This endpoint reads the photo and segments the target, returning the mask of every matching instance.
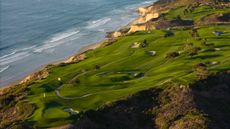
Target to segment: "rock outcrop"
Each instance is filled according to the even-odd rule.
[[[129,32],[127,33],[133,33],[139,31],[146,31],[147,29],[146,25],[144,24],[135,24],[137,25],[132,25],[130,28]]]
[[[138,8],[138,11],[141,16],[145,16],[147,13],[151,12],[151,8],[152,10],[151,6],[147,6],[149,7],[142,7]]]
[[[79,62],[85,59],[86,59],[86,54],[84,53],[82,54],[81,54],[74,56],[71,57],[65,61],[63,62],[67,64]]]
[[[105,37],[110,38],[112,39],[115,38],[122,36],[122,32],[118,31],[114,31],[116,32],[107,32],[107,36]]]
[[[153,19],[158,18],[159,18],[160,14],[158,13],[150,13],[148,14],[147,14],[143,16],[142,16],[136,20],[136,24],[142,24],[147,22]]]
[[[154,7],[155,6],[148,6],[146,7],[142,7],[138,9],[139,14],[140,14],[139,18],[138,18],[134,21],[130,27],[130,31],[129,29],[128,33],[133,33],[139,31],[145,31],[149,29],[148,24],[148,22],[154,19],[156,19],[160,17],[160,12],[155,10]],[[152,29],[155,29],[155,27],[152,27]]]
[[[36,72],[28,76],[19,83],[22,84],[27,83],[33,80],[40,80],[46,78],[49,74],[48,70],[46,69],[48,68],[44,68],[43,70]]]
[[[90,51],[94,50],[98,48],[103,47],[103,42],[99,43],[96,43],[82,48],[79,52],[79,54],[77,54],[69,58],[60,64],[64,63],[65,64],[77,63],[86,59],[87,58],[86,53]]]

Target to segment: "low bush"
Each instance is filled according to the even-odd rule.
[[[171,59],[179,56],[179,53],[177,52],[170,52],[166,54],[166,58],[168,59]]]
[[[202,63],[200,63],[198,64],[193,67],[193,71],[196,76],[199,80],[204,79],[206,79],[210,74],[208,70],[206,65]]]
[[[199,54],[198,53],[201,49],[202,48],[193,46],[193,43],[189,43],[185,45],[184,50],[186,54],[187,52],[187,55],[192,56]]]
[[[174,33],[170,31],[167,31],[164,35],[165,38],[169,37],[174,36]]]

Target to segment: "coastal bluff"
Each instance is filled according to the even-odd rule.
[[[117,31],[109,33],[107,37],[109,37],[116,38],[121,36],[124,35],[137,32],[140,31],[144,31],[156,29],[155,25],[152,24],[152,20],[153,21],[160,18],[161,14],[167,10],[169,8],[162,7],[157,4],[153,4],[145,7],[141,7],[137,9],[137,11],[139,15],[137,19],[136,19],[132,22],[126,26],[126,31],[122,30]]]

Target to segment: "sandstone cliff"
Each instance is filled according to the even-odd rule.
[[[81,54],[74,56],[71,57],[65,61],[63,62],[68,64],[70,63],[73,63],[81,61],[85,59],[86,57],[87,56],[83,53],[84,54]]]
[[[143,31],[147,30],[147,28],[145,24],[140,24],[138,25],[137,23],[136,25],[132,25],[130,28],[129,32],[127,33],[133,33],[139,31]]]
[[[48,68],[44,68],[44,69],[35,73],[28,76],[19,83],[22,84],[27,83],[33,80],[40,80],[46,78],[49,74],[48,70],[46,69]]]

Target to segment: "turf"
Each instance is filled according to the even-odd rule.
[[[87,54],[88,59],[79,63],[63,66],[56,66],[50,70],[50,76],[44,80],[38,81],[30,87],[30,94],[27,99],[38,106],[38,108],[29,120],[36,121],[39,126],[44,127],[48,127],[62,125],[74,121],[75,118],[63,111],[66,108],[72,108],[81,112],[91,109],[96,109],[104,104],[112,102],[125,97],[142,90],[154,87],[158,87],[165,82],[173,79],[188,84],[194,82],[196,79],[192,71],[192,67],[196,64],[201,63],[205,63],[209,61],[213,61],[220,62],[220,64],[207,66],[212,73],[229,69],[230,64],[229,60],[230,55],[229,51],[230,47],[227,43],[230,37],[230,30],[229,26],[215,26],[213,27],[202,27],[198,30],[201,36],[207,38],[209,43],[214,43],[216,48],[220,48],[220,51],[210,52],[200,52],[197,56],[192,57],[182,54],[178,57],[174,59],[166,59],[165,57],[168,52],[175,51],[182,51],[183,46],[190,41],[204,50],[208,49],[208,48],[201,46],[201,42],[191,37],[189,33],[190,30],[172,30],[176,34],[172,37],[164,38],[164,30],[155,30],[150,33],[143,32],[134,34],[120,38],[115,42],[109,46],[92,51]],[[130,47],[133,42],[142,42],[145,38],[149,44],[146,48],[138,48],[134,49]],[[59,91],[61,96],[62,96],[74,99],[67,100],[60,98],[55,95],[55,89],[59,87],[60,85],[57,78],[61,77],[63,81],[63,86]],[[226,32],[221,36],[215,36],[212,32],[215,30],[220,30]],[[151,50],[156,51],[156,56],[149,56],[146,52]],[[139,74],[144,73],[144,77],[135,77],[134,74]],[[95,65],[101,66],[101,69],[95,70]],[[89,95],[87,97],[77,98],[85,95]],[[75,82],[77,78],[80,82]],[[44,92],[47,96],[44,98]]]
[[[88,52],[85,60],[80,62],[64,66],[55,66],[49,70],[49,75],[47,78],[33,82],[28,87],[29,94],[26,99],[37,107],[34,113],[29,119],[29,121],[34,122],[40,127],[51,127],[58,126],[73,122],[79,117],[79,115],[73,116],[63,110],[69,108],[82,112],[92,109],[96,109],[106,104],[116,101],[143,90],[155,87],[162,88],[161,85],[169,81],[176,81],[185,84],[189,84],[195,82],[197,79],[194,74],[192,68],[199,63],[203,63],[208,65],[208,70],[212,73],[228,70],[230,69],[230,43],[230,25],[218,25],[214,26],[200,26],[198,30],[201,39],[191,37],[191,29],[180,28],[170,30],[174,33],[174,36],[164,38],[166,30],[153,30],[149,32],[139,32],[118,38],[115,42],[111,45]],[[205,6],[197,8],[191,13],[185,16],[180,14],[184,8],[183,6],[172,10],[165,15],[165,19],[173,19],[179,15],[183,18],[196,20],[210,13],[216,13],[229,11],[229,9],[215,10]],[[202,50],[196,55],[192,57],[183,52],[183,49],[186,43],[193,43],[195,47],[200,47]],[[148,45],[149,46],[137,48],[131,48],[131,45],[135,42],[142,42],[147,39]],[[173,51],[180,52],[179,56],[173,59],[166,59],[166,54]],[[214,43],[214,46],[202,46],[201,44],[206,37],[208,44]],[[217,36],[212,33],[216,30],[225,32],[222,36]],[[156,56],[151,56],[146,53],[149,51],[156,51]],[[207,62],[219,62],[214,65],[207,64]],[[219,51],[207,51],[213,49],[218,47]],[[59,97],[54,93],[59,91],[60,97]],[[96,65],[100,66],[100,69],[95,69]],[[58,80],[58,77],[62,79],[61,84]]]

